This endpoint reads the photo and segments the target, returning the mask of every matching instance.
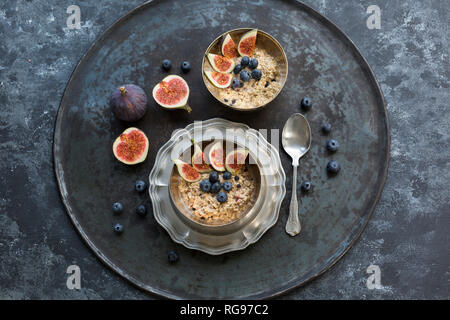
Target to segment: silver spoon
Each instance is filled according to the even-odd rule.
[[[308,121],[303,115],[296,113],[291,116],[287,121],[283,129],[282,136],[282,144],[285,151],[290,155],[293,160],[292,164],[293,166],[293,180],[292,195],[289,210],[289,215],[286,226],[286,231],[289,235],[294,236],[300,232],[301,227],[298,215],[298,204],[296,191],[297,189],[297,168],[299,164],[299,160],[303,155],[307,153],[310,148],[311,140],[311,130]]]

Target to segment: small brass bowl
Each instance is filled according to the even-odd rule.
[[[242,35],[254,28],[240,28],[225,32],[215,39],[206,50],[202,63],[202,74],[204,83],[210,93],[222,104],[233,109],[241,111],[253,111],[258,110],[267,105],[277,97],[282,90],[286,82],[288,73],[288,63],[286,55],[283,49],[277,40],[267,33],[258,29],[256,44],[256,48],[262,48],[272,56],[279,62],[279,67],[280,73],[276,81],[280,83],[280,89],[275,93],[271,99],[260,105],[256,105],[251,108],[243,108],[238,106],[240,105],[232,104],[231,101],[227,103],[220,99],[219,94],[220,90],[226,90],[215,87],[206,76],[204,71],[213,71],[213,70],[207,58],[208,53],[221,54],[221,47],[222,39],[229,33],[234,42],[235,42],[237,46]]]
[[[250,153],[246,161],[246,165],[255,183],[255,189],[249,202],[237,219],[227,222],[218,222],[214,224],[202,223],[201,221],[194,219],[192,209],[187,206],[178,187],[183,180],[174,164],[170,177],[169,184],[169,194],[171,202],[176,209],[177,215],[188,225],[193,229],[202,232],[213,235],[221,235],[233,233],[241,228],[253,219],[260,210],[263,200],[260,196],[261,187],[264,182],[264,178],[261,174],[258,163]],[[188,163],[189,157],[194,150],[192,146],[190,150],[186,150],[180,157]],[[207,155],[208,147],[212,145],[212,141],[203,141],[201,144],[202,148]],[[233,142],[223,141],[224,145],[224,150],[226,150],[225,144]],[[239,147],[234,143],[234,148]]]

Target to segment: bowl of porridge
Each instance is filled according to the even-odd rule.
[[[260,193],[262,177],[256,159],[249,153],[240,164],[240,169],[232,173],[224,168],[225,171],[218,171],[210,164],[210,172],[200,172],[197,181],[188,181],[183,178],[175,165],[172,170],[169,182],[169,196],[180,218],[193,229],[200,230],[208,229],[209,233],[215,234],[228,233],[238,229],[252,218],[261,204]],[[245,149],[233,142],[222,141],[205,141],[198,143],[204,153],[206,162],[211,163],[208,157],[213,146],[221,145],[225,155],[235,151]],[[190,156],[195,153],[194,145],[180,156],[186,163],[190,163]],[[226,195],[226,200],[220,199],[221,193]],[[218,190],[213,190],[216,183],[220,186]],[[202,185],[206,182],[207,186]]]
[[[202,64],[202,72],[204,83],[211,94],[222,104],[236,110],[243,111],[255,111],[267,105],[277,97],[285,85],[288,73],[288,64],[286,54],[277,40],[264,31],[250,28],[241,28],[225,32],[214,40],[207,49]],[[241,47],[246,49],[244,45],[238,45],[249,34],[256,36],[256,41],[252,50],[240,50]],[[224,49],[224,41],[237,48],[230,54]]]

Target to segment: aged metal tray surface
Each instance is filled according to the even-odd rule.
[[[288,0],[236,1],[190,0],[188,8],[183,1],[155,1],[143,4],[120,19],[96,41],[81,60],[71,77],[63,96],[55,125],[54,146],[55,171],[62,199],[71,220],[85,242],[103,263],[143,290],[170,298],[265,298],[274,297],[313,279],[331,267],[356,241],[368,222],[378,200],[386,177],[390,144],[388,120],[382,93],[369,66],[353,43],[332,22],[302,3]],[[310,123],[313,137],[310,152],[300,161],[299,180],[310,179],[314,188],[307,196],[298,191],[302,232],[292,239],[284,231],[288,212],[292,171],[289,156],[281,150],[279,154],[286,176],[287,192],[280,209],[277,222],[257,241],[244,249],[219,255],[212,255],[177,244],[156,220],[148,194],[138,194],[133,190],[136,179],[146,179],[153,168],[158,151],[176,132],[197,120],[220,118],[244,124],[253,129],[268,129],[267,140],[276,148],[281,145],[279,136],[270,129],[281,129],[290,115],[299,111],[299,100],[307,95],[313,98],[314,108],[305,114]],[[289,72],[285,87],[278,97],[262,110],[244,113],[222,106],[207,90],[202,80],[201,67],[204,52],[215,38],[226,30],[250,27],[268,31],[282,45],[289,61]],[[111,148],[113,141],[129,124],[115,120],[108,107],[108,97],[114,88],[123,83],[134,83],[144,88],[149,98],[149,111],[143,119],[132,124],[145,132],[151,142],[147,161],[137,166],[126,166],[115,160]],[[194,112],[162,110],[151,98],[151,88],[167,74],[159,66],[165,57],[173,62],[172,73],[181,74],[179,66],[184,59],[191,63],[192,70],[184,76],[191,90],[190,104]],[[325,166],[332,157],[340,162],[342,170],[335,178],[327,177]],[[333,157],[324,149],[328,138],[338,139],[341,147]],[[151,211],[144,219],[134,213],[135,207],[143,201]],[[121,201],[126,209],[121,215],[113,215],[111,207],[114,201]],[[334,126],[330,136],[321,135],[320,128],[323,121],[328,121]],[[181,257],[175,265],[168,264],[167,252],[175,249]],[[118,238],[112,231],[112,224],[121,222],[126,230]]]

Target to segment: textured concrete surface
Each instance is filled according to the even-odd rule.
[[[392,142],[390,170],[381,200],[367,228],[358,242],[332,269],[313,282],[283,297],[291,299],[450,299],[450,253],[449,248],[450,206],[450,136],[450,117],[448,110],[450,94],[449,37],[450,6],[448,1],[432,0],[421,1],[309,0],[304,1],[327,16],[345,31],[360,49],[372,67],[384,91],[390,117]],[[80,1],[7,0],[0,3],[0,144],[0,299],[147,299],[152,297],[135,288],[102,265],[82,242],[65,213],[59,197],[53,172],[52,155],[53,126],[60,99],[71,72],[90,45],[110,24],[142,2],[137,0],[124,2],[115,0]],[[69,290],[66,286],[66,268],[72,264],[80,265],[82,273],[82,290]],[[75,3],[81,7],[82,26],[80,30],[70,30],[66,27],[67,7]],[[366,28],[367,6],[377,4],[381,10],[381,30],[370,30]],[[381,272],[381,289],[370,290],[366,287],[367,267],[372,264],[379,265]]]

